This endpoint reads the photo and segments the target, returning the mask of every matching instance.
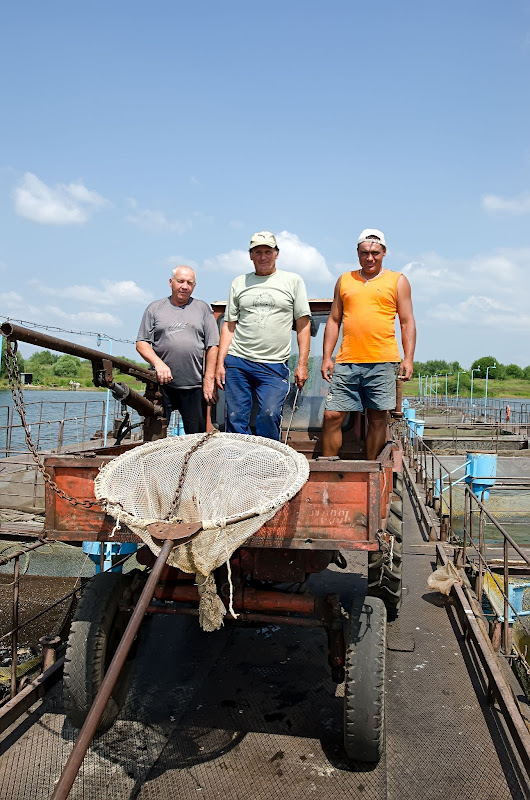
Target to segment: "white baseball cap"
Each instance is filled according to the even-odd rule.
[[[267,231],[262,231],[254,234],[251,239],[250,242],[249,250],[261,245],[267,246],[273,248],[277,248],[277,244],[275,236],[271,232]]]
[[[361,233],[358,239],[358,245],[366,241],[371,241],[378,240],[382,246],[386,248],[385,238],[383,233],[379,230],[375,229],[364,229]]]

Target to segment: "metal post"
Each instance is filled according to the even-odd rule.
[[[459,394],[459,378],[460,374],[467,374],[466,371],[462,371],[457,373],[457,381],[456,396],[456,400],[458,404]]]
[[[58,436],[57,447],[57,453],[60,453],[63,445],[64,435],[64,419],[62,419],[59,424]]]
[[[484,585],[484,566],[483,562],[484,558],[484,519],[483,510],[481,506],[479,514],[479,571],[475,589],[479,605],[482,603],[482,597]]]
[[[107,388],[106,395],[105,412],[105,416],[103,438],[103,447],[106,447],[107,442],[108,417],[110,398],[110,389]],[[98,347],[101,346],[101,341],[106,340],[109,344],[109,355],[112,355],[112,340],[104,335],[98,333],[97,337],[97,341]]]
[[[10,694],[10,699],[14,698],[16,694],[17,684],[18,646],[19,603],[20,567],[18,554],[14,560],[13,602],[12,611],[11,657],[11,671]]]
[[[487,419],[487,403],[488,381],[488,375],[489,369],[495,369],[497,365],[493,364],[494,365],[487,366],[486,371],[485,395],[484,412],[484,423],[486,423]]]
[[[503,561],[504,589],[504,617],[502,629],[503,648],[505,656],[511,655],[511,630],[509,622],[508,588],[509,586],[509,570],[508,547],[508,542],[506,538],[504,538]]]
[[[476,368],[471,370],[471,380],[470,401],[470,412],[471,422],[473,422],[473,390],[474,372],[476,372],[480,371],[480,368]]]

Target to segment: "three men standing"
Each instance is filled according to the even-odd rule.
[[[196,284],[194,271],[189,266],[176,266],[170,278],[171,296],[152,302],[145,310],[137,337],[136,350],[155,369],[158,380],[162,387],[162,401],[168,424],[173,410],[180,411],[186,434],[204,432],[206,428],[206,404],[217,399],[214,379],[219,339],[218,329],[210,305],[191,296]]]
[[[294,376],[296,385],[301,389],[308,378],[307,366],[310,344],[310,309],[303,280],[298,274],[281,271],[276,268],[279,251],[274,235],[266,230],[252,235],[249,249],[250,259],[254,266],[254,272],[238,276],[231,284],[220,340],[216,374],[217,387],[225,390],[227,432],[249,433],[253,391],[256,396],[258,409],[255,427],[257,435],[280,440],[282,406],[289,390],[289,371],[287,363],[291,350],[291,332],[294,324],[296,329],[299,354]]]
[[[416,333],[409,280],[402,274],[385,269],[383,265],[386,249],[384,233],[375,229],[364,229],[359,237],[357,247],[360,269],[344,273],[337,282],[332,307],[325,329],[322,369],[322,377],[331,384],[325,405],[322,445],[323,457],[337,457],[342,441],[342,426],[349,412],[367,409],[368,427],[366,441],[366,458],[373,461],[383,449],[386,439],[387,412],[395,407],[396,398],[395,389],[397,375],[408,381],[412,375]],[[398,313],[404,357],[401,361],[393,324]],[[334,364],[331,356],[338,339],[341,323],[343,327],[343,340]]]
[[[266,230],[252,235],[248,251],[255,270],[232,280],[220,341],[210,306],[192,297],[196,276],[189,266],[176,266],[170,279],[172,296],[150,304],[145,311],[138,335],[137,352],[154,367],[163,392],[163,402],[168,420],[174,408],[181,412],[186,434],[205,431],[205,402],[215,402],[217,387],[225,390],[227,432],[249,434],[253,395],[257,400],[256,435],[280,440],[282,407],[289,390],[289,361],[293,323],[296,330],[299,354],[293,379],[300,390],[307,380],[310,342],[310,309],[303,280],[298,274],[276,270],[279,251],[274,235]],[[367,409],[366,459],[374,460],[385,446],[388,411],[395,408],[396,376],[408,381],[412,377],[416,332],[409,282],[404,275],[382,267],[387,250],[383,232],[367,228],[358,236],[357,251],[360,268],[343,274],[336,283],[334,297],[324,336],[322,376],[330,385],[324,412],[322,447],[323,457],[337,457],[342,441],[342,426],[349,412]],[[399,318],[404,357],[401,361],[395,334],[395,315]],[[331,359],[342,325],[344,335],[335,362]]]

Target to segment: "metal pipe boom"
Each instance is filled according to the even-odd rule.
[[[11,340],[17,340],[71,355],[91,361],[101,363],[103,359],[107,360],[116,368],[124,374],[128,374],[146,383],[157,383],[156,372],[141,368],[123,358],[114,356],[64,340],[10,323],[5,322],[0,325],[0,330],[5,337]]]

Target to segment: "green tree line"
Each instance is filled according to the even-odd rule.
[[[29,358],[24,359],[19,351],[17,351],[18,368],[20,372],[32,373],[32,385],[43,386],[55,386],[62,387],[69,386],[72,381],[78,383],[83,387],[93,387],[92,372],[92,362],[67,354],[59,355],[48,350],[35,351]],[[133,378],[123,375],[116,370],[116,379],[137,388],[144,386]],[[4,382],[7,378],[6,355],[3,348],[0,369],[0,377]],[[144,362],[136,362],[131,359],[125,359],[132,363],[147,367]]]
[[[518,379],[530,381],[530,365],[523,368],[515,364],[504,365],[492,356],[484,356],[474,361],[468,369],[463,368],[458,361],[450,362],[442,360],[431,360],[424,362],[414,361],[414,376],[445,376],[446,374],[456,377],[459,372],[461,373],[460,382],[470,381],[470,374],[473,369],[475,378],[485,378],[488,366],[488,380],[495,380]]]

